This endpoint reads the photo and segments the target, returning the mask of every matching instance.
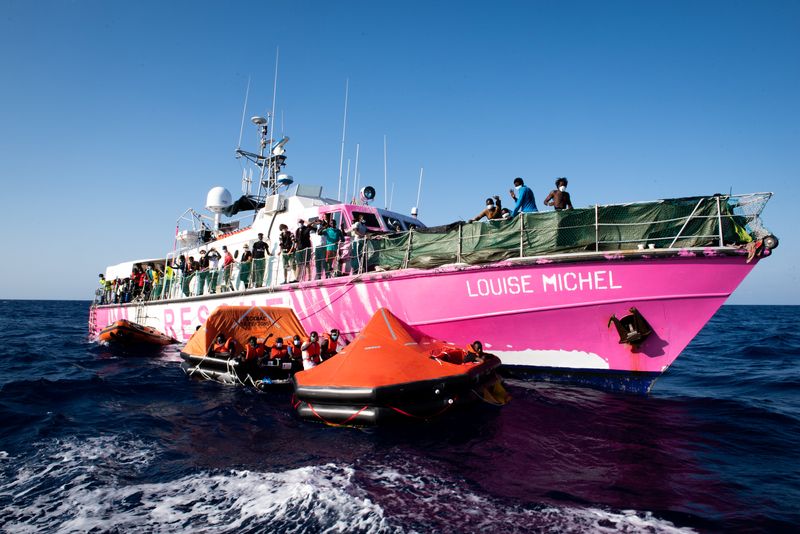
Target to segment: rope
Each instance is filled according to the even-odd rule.
[[[363,411],[368,408],[368,404],[364,406],[341,423],[335,423],[327,420],[319,414],[316,411],[313,406],[310,402],[306,402],[310,409],[313,414],[327,425],[337,427],[347,426],[348,423],[356,417]],[[298,406],[300,403],[298,400]]]
[[[415,415],[405,411],[393,406],[387,406],[396,412],[409,417],[424,420],[428,420],[437,417],[441,415],[454,406],[457,399],[455,396],[443,409],[436,413],[425,417]]]

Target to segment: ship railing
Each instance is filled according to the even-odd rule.
[[[327,245],[286,253],[274,250],[266,258],[189,272],[173,269],[170,278],[163,273],[137,296],[135,287],[127,297],[116,290],[97,296],[98,303],[129,302],[138,297],[148,301],[180,299],[222,293],[234,293],[255,288],[275,288],[287,283],[320,280],[369,272],[408,268],[428,268],[456,264],[484,264],[497,261],[544,256],[595,253],[630,250],[673,249],[692,247],[737,247],[769,234],[759,216],[772,193],[757,193],[748,195],[726,195],[618,205],[601,205],[566,211],[525,214],[510,220],[454,224],[444,228],[391,234],[377,234],[358,239],[347,238],[328,249]]]

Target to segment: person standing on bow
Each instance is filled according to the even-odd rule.
[[[486,198],[486,208],[479,214],[470,220],[470,222],[476,222],[485,217],[489,220],[500,219],[502,218],[501,213],[502,205],[499,196],[496,195],[492,198]]]
[[[556,211],[569,209],[569,210],[573,209],[571,202],[570,194],[566,190],[568,182],[567,177],[558,177],[555,182],[556,189],[551,191],[544,201],[544,205],[553,206]]]
[[[510,194],[512,198],[516,203],[511,213],[511,218],[515,217],[518,213],[523,212],[527,213],[534,212],[538,212],[533,193],[531,189],[525,185],[523,179],[519,177],[515,178],[513,183],[515,188],[510,190]]]

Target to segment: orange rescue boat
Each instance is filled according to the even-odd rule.
[[[117,321],[105,328],[99,333],[98,338],[101,341],[118,344],[141,345],[156,345],[163,346],[178,343],[177,340],[160,332],[154,328],[143,326],[128,320],[123,319]]]
[[[295,391],[294,407],[301,417],[334,425],[362,425],[375,424],[394,419],[431,419],[448,411],[455,406],[484,398],[497,405],[505,402],[505,393],[496,372],[501,363],[495,355],[487,354],[475,361],[465,361],[466,352],[454,345],[433,339],[404,323],[386,309],[379,309],[358,336],[335,356],[310,369],[295,374],[293,378]]]

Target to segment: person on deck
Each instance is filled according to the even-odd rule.
[[[317,221],[311,224],[312,231],[310,236],[313,249],[314,266],[313,279],[322,279],[325,272],[326,263],[325,265],[326,244],[327,244],[325,232],[324,231],[326,222],[322,221]],[[324,277],[328,277],[326,273]]]
[[[510,190],[511,197],[516,203],[510,215],[513,219],[519,212],[536,212],[538,211],[533,193],[529,187],[525,186],[522,178],[518,177],[514,179],[515,189]]]
[[[368,231],[363,214],[358,216],[358,218],[348,229],[351,239],[351,273],[360,273],[365,266],[361,265],[363,261],[362,254],[363,248],[365,244],[364,241]]]
[[[208,250],[206,256],[208,263],[209,274],[207,286],[210,294],[216,293],[219,274],[219,264],[221,257],[218,251],[213,247]]]
[[[331,275],[338,276],[338,263],[337,258],[338,254],[339,242],[344,240],[343,233],[333,224],[329,224],[325,223],[321,231],[326,241],[325,248],[324,268],[326,272],[326,277]]]
[[[318,338],[318,334],[315,330],[310,333],[309,339],[301,346],[303,365],[304,370],[311,369],[320,363],[321,347]]]
[[[223,291],[226,291],[230,289],[230,285],[231,271],[234,263],[234,259],[230,252],[228,251],[227,246],[223,245],[222,249],[223,259],[222,257],[223,265]]]
[[[253,255],[249,249],[249,245],[245,243],[243,246],[243,252],[240,261],[239,280],[243,285],[246,290],[249,286]]]
[[[502,205],[499,196],[496,195],[492,198],[486,198],[486,208],[478,215],[470,220],[472,222],[480,221],[485,216],[488,220],[501,219],[502,217],[501,213]]]
[[[570,194],[566,190],[568,182],[567,178],[563,177],[558,177],[555,182],[556,189],[551,191],[544,201],[544,204],[548,206],[553,206],[556,211],[569,209],[569,210],[573,209],[571,202]]]
[[[252,244],[253,270],[253,287],[261,287],[264,277],[264,269],[267,255],[270,255],[269,249],[270,247],[269,242],[265,242],[263,239],[263,233],[258,233],[258,239]]]
[[[296,248],[295,259],[296,269],[295,278],[297,282],[308,280],[310,276],[310,263],[312,250],[311,247],[311,228],[305,225],[304,219],[298,219],[298,227],[295,233],[295,242]]]
[[[280,231],[279,238],[279,247],[282,255],[283,269],[283,284],[288,283],[288,273],[291,271],[294,277],[295,264],[294,260],[295,244],[294,236],[286,224],[281,224],[279,227]]]

